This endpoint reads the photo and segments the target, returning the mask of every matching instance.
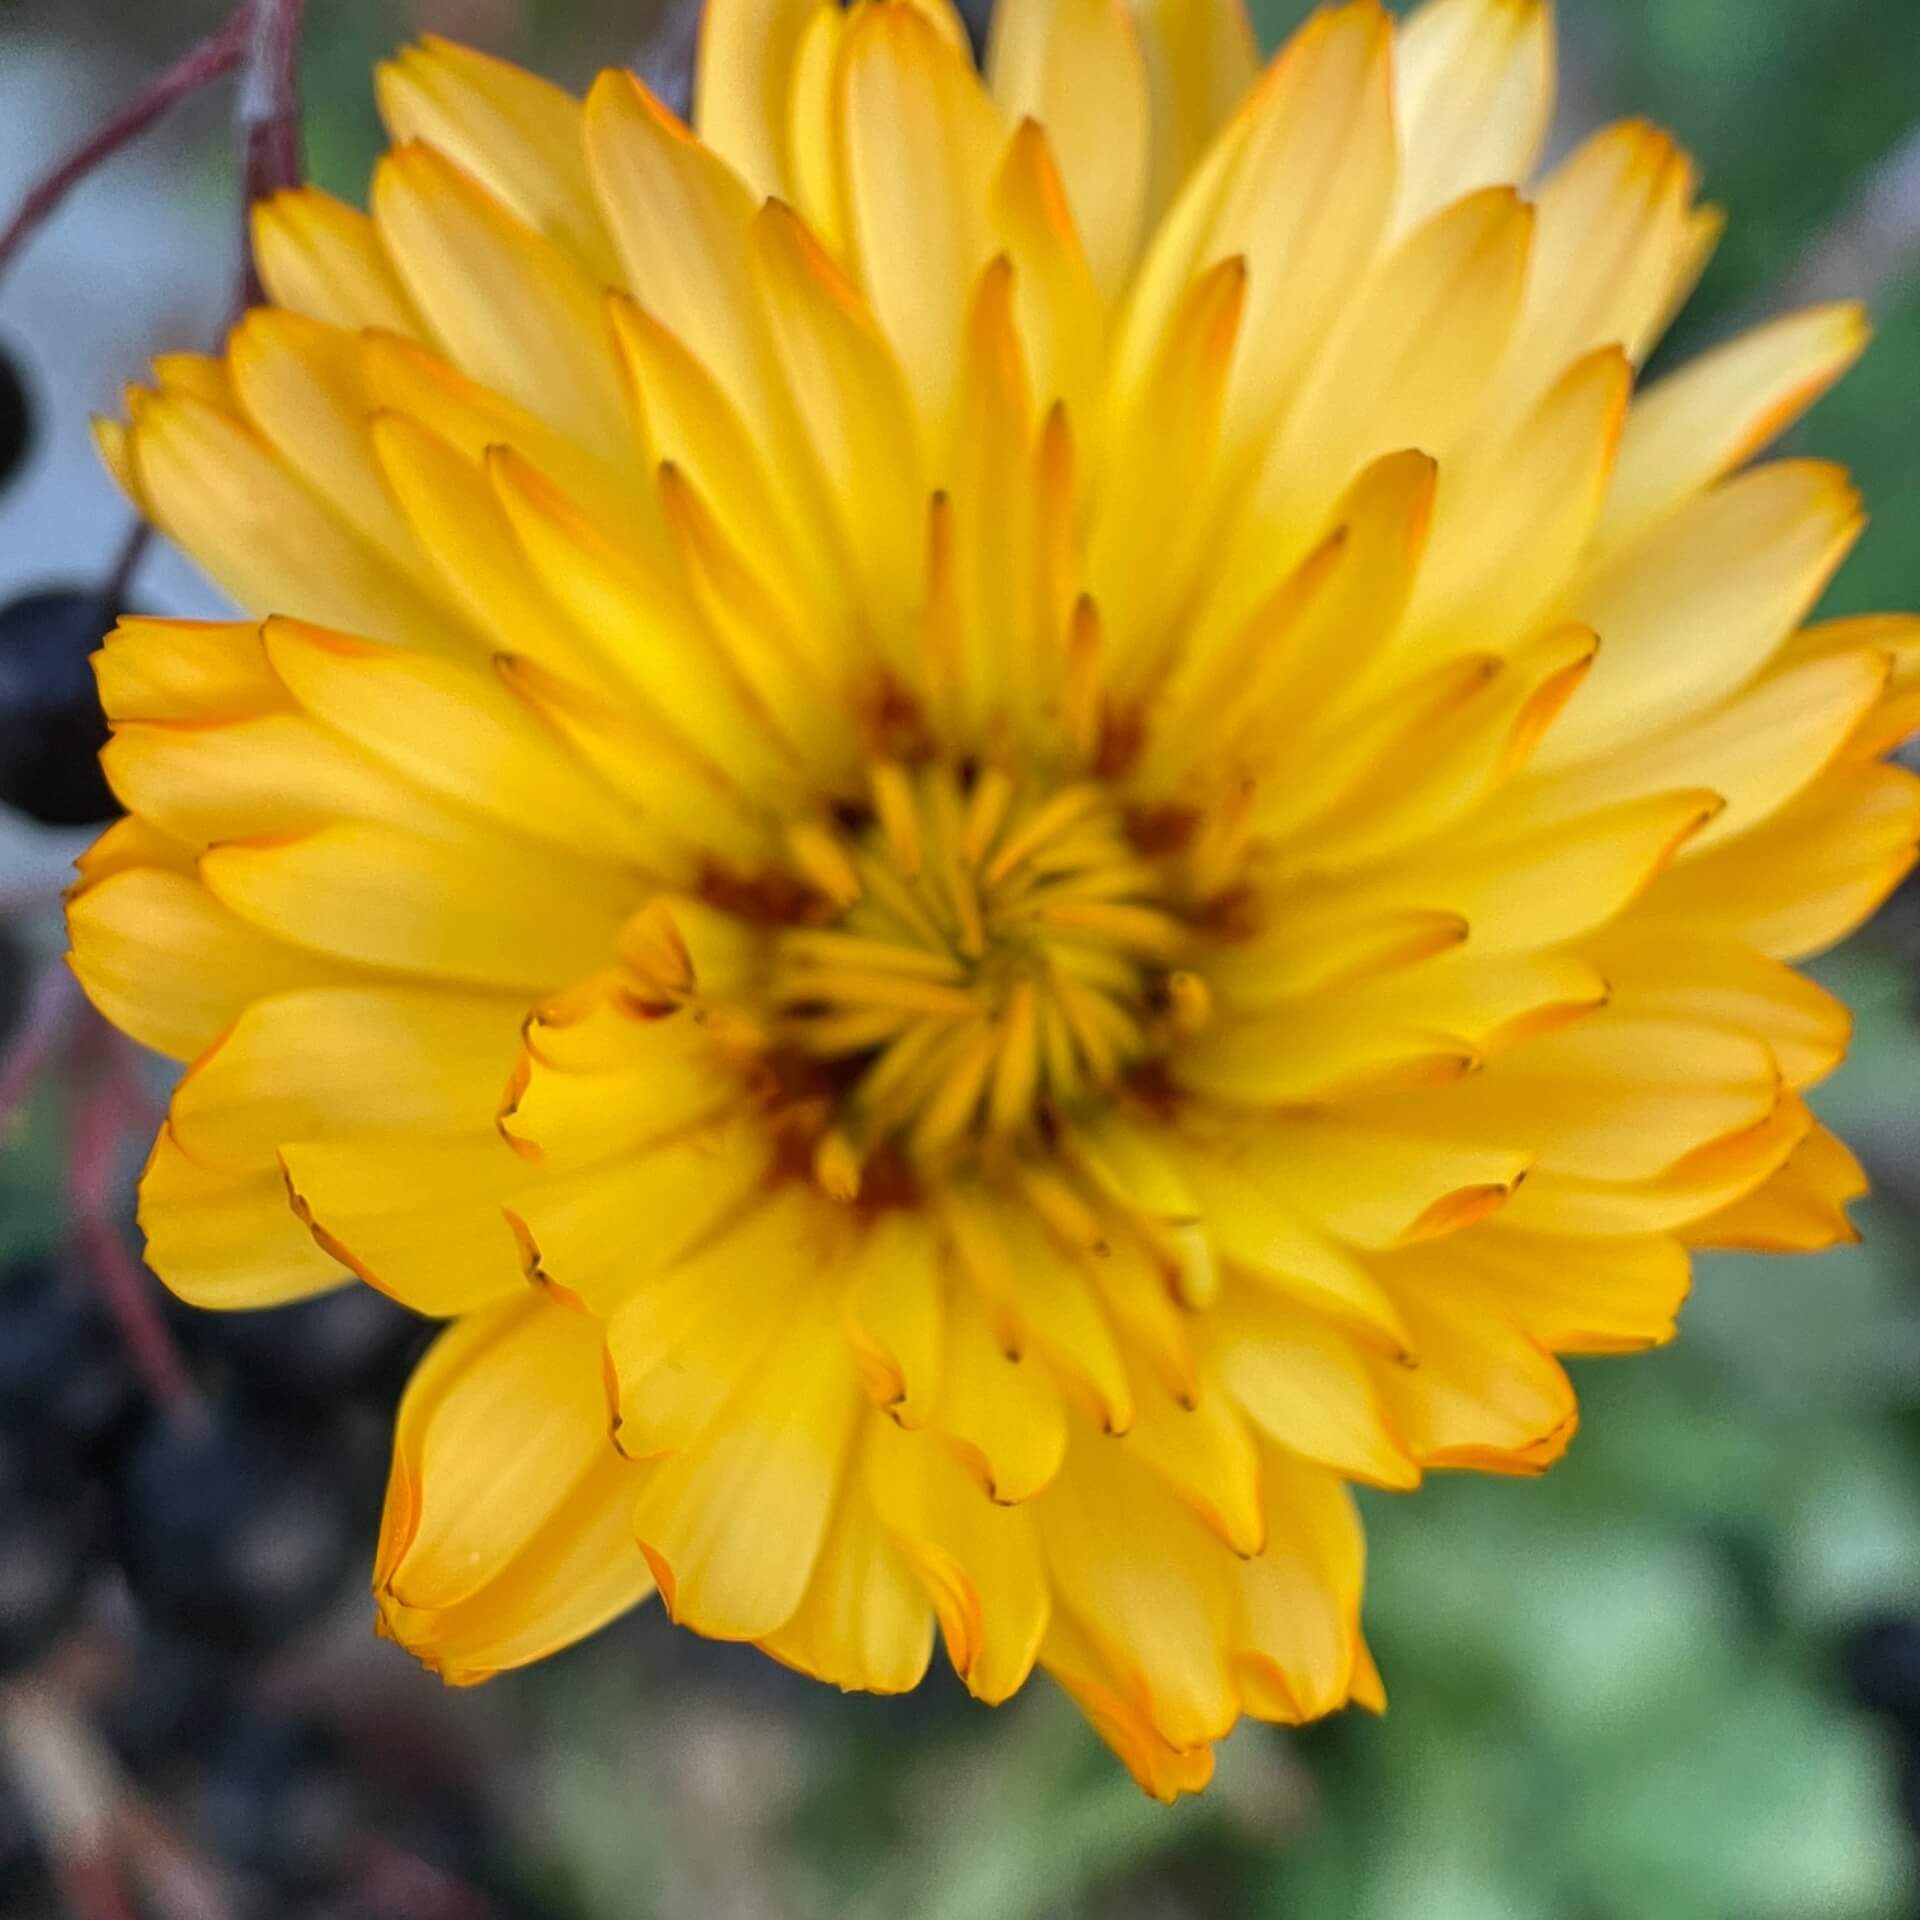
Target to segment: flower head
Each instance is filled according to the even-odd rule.
[[[1003,0],[984,83],[946,0],[712,0],[693,132],[622,72],[578,103],[521,72],[431,41],[381,74],[391,133],[368,218],[308,189],[260,209],[257,253],[270,296],[215,360],[171,355],[102,439],[130,492],[248,612],[239,624],[124,621],[98,658],[126,817],[87,858],[70,917],[80,978],[127,1032],[189,1063],[141,1188],[152,1264],[189,1301],[250,1307],[361,1279],[450,1321],[403,1403],[375,1584],[384,1628],[455,1681],[534,1660],[658,1589],[673,1618],[849,1688],[910,1688],[939,1629],[966,1684],[997,1702],[1045,1666],[1156,1794],[1197,1787],[1238,1714],[1292,1722],[1383,1696],[1358,1627],[1363,1548],[1348,1483],[1407,1489],[1434,1466],[1535,1473],[1567,1445],[1576,1401],[1555,1356],[1666,1339],[1698,1246],[1812,1248],[1843,1239],[1858,1168],[1800,1097],[1844,1052],[1846,1011],[1786,964],[1857,925],[1913,860],[1920,782],[1879,758],[1920,715],[1920,622],[1801,625],[1860,524],[1845,477],[1810,461],[1745,466],[1860,350],[1852,308],[1783,319],[1634,394],[1636,371],[1701,269],[1717,229],[1676,146],[1642,123],[1606,129],[1533,184],[1551,99],[1551,19],[1539,0],[1433,0],[1398,29],[1373,0],[1323,10],[1260,72],[1234,0]]]

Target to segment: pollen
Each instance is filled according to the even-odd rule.
[[[915,1161],[937,1163],[974,1148],[1037,1134],[1096,1099],[1128,1071],[1205,1018],[1206,988],[1184,962],[1195,935],[1170,902],[1175,877],[1143,848],[1113,796],[1094,781],[1048,787],[936,762],[912,769],[889,761],[872,769],[869,805],[795,835],[806,869],[834,912],[829,925],[792,930],[779,939],[771,987],[781,1037],[835,1066],[845,1085],[821,1182],[843,1187],[849,1166],[883,1143],[898,1143]]]

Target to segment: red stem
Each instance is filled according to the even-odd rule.
[[[32,234],[56,211],[68,193],[104,161],[146,131],[181,100],[238,65],[246,49],[249,8],[242,6],[224,26],[162,72],[30,187],[0,236],[0,275]]]
[[[114,1863],[102,1857],[83,1860],[56,1860],[53,1872],[63,1903],[73,1920],[138,1920],[138,1916],[119,1879]]]
[[[94,1035],[94,1059],[81,1065],[77,1078],[69,1143],[68,1186],[78,1247],[120,1332],[135,1369],[155,1401],[170,1417],[205,1418],[205,1401],[169,1329],[149,1275],[129,1250],[117,1223],[115,1203],[120,1146],[144,1103],[137,1089],[128,1086],[124,1042],[101,1024]]]
[[[240,304],[243,310],[264,300],[251,241],[251,210],[258,201],[297,185],[303,176],[301,146],[297,56],[306,0],[251,0],[247,9],[247,51],[237,115],[242,139],[242,185],[241,202],[243,271]]]
[[[84,1004],[77,981],[63,959],[47,965],[33,984],[15,1035],[0,1062],[0,1124],[9,1120],[28,1097],[37,1078],[72,1029],[75,1017]]]

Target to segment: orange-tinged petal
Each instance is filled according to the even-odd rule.
[[[873,1423],[867,1436],[866,1485],[877,1513],[916,1574],[935,1611],[953,1669],[976,1697],[997,1705],[1018,1690],[1032,1668],[1051,1614],[1051,1596],[1031,1507],[1010,1508],[992,1503],[937,1440]]]
[[[1199,1793],[1213,1777],[1214,1759],[1212,1744],[1176,1745],[1166,1736],[1137,1696],[1131,1676],[1106,1655],[1083,1626],[1064,1613],[1054,1615],[1040,1654],[1046,1669],[1084,1712],[1094,1729],[1124,1763],[1138,1784],[1154,1798],[1169,1804],[1184,1793]]]
[[[574,1642],[648,1596],[652,1578],[630,1535],[629,1518],[638,1472],[608,1447],[593,1358],[593,1322],[534,1298],[462,1320],[431,1347],[401,1402],[375,1581],[383,1631],[453,1684],[469,1684]]]

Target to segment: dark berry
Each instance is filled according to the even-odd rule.
[[[1862,1707],[1890,1718],[1920,1740],[1920,1617],[1889,1615],[1861,1623],[1848,1638],[1843,1655],[1850,1693]]]
[[[98,1713],[100,1728],[128,1765],[148,1775],[179,1759],[198,1755],[230,1711],[230,1696],[246,1673],[219,1649],[157,1630],[135,1631],[126,1650],[127,1663],[123,1679]]]
[[[391,1404],[424,1338],[432,1333],[428,1324],[367,1286],[355,1284],[309,1299],[270,1309],[201,1316],[197,1342],[210,1354],[224,1354],[234,1363],[236,1383],[248,1392],[271,1399],[286,1396],[321,1407],[363,1393]]]
[[[98,1534],[97,1505],[64,1458],[53,1452],[38,1453],[16,1438],[0,1448],[0,1675],[31,1666],[73,1624],[94,1564]]]
[[[68,1262],[42,1256],[13,1264],[0,1278],[0,1427],[29,1445],[61,1447],[83,1460],[96,1461],[124,1437],[141,1410],[141,1399],[122,1338],[85,1274]]]
[[[119,1463],[114,1482],[114,1548],[137,1604],[154,1623],[240,1650],[258,1649],[288,1637],[316,1618],[339,1593],[346,1570],[358,1554],[349,1492],[315,1434],[296,1439],[232,1404],[206,1418],[155,1421]]]
[[[0,489],[7,487],[24,467],[33,437],[32,416],[24,376],[13,354],[0,346]]]
[[[343,1877],[360,1847],[364,1810],[354,1776],[334,1735],[307,1718],[247,1712],[234,1716],[209,1745],[200,1798],[200,1823],[209,1846],[226,1865],[281,1889],[311,1891],[331,1887]]]
[[[28,1808],[11,1780],[0,1774],[0,1910],[13,1914],[46,1886],[46,1863],[39,1836]]]
[[[95,589],[63,587],[33,592],[0,607],[0,800],[48,825],[72,826],[103,822],[118,811],[97,761],[107,735],[88,662],[112,616]]]

